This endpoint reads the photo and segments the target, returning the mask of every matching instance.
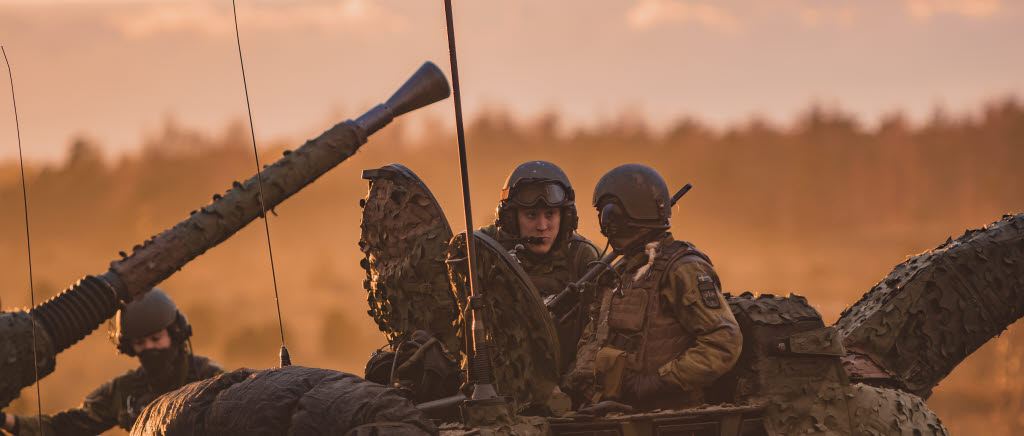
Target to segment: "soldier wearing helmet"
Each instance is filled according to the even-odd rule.
[[[207,358],[193,355],[189,338],[192,333],[190,324],[171,299],[159,289],[152,289],[141,298],[131,302],[117,312],[112,339],[120,353],[138,357],[141,366],[109,381],[88,395],[79,407],[42,417],[42,429],[36,416],[22,416],[4,415],[3,428],[16,436],[37,435],[92,435],[101,433],[115,426],[129,430],[143,409],[156,398],[190,383],[218,375],[225,371],[221,366]]]
[[[598,281],[599,310],[584,334],[584,344],[567,379],[577,401],[585,405],[610,400],[643,409],[691,407],[703,403],[702,389],[732,368],[741,353],[742,339],[738,325],[722,294],[720,281],[708,256],[689,243],[676,239],[670,234],[671,200],[666,183],[656,171],[644,165],[628,164],[613,169],[603,176],[595,187],[593,204],[598,210],[602,233],[622,256]],[[607,408],[607,403],[593,409]]]
[[[598,259],[598,249],[592,242],[577,233],[578,217],[575,205],[575,193],[565,173],[555,164],[544,161],[532,161],[521,164],[510,173],[502,190],[495,223],[481,230],[514,254],[543,298],[560,292],[571,282],[578,280],[586,271],[590,263]],[[567,368],[575,355],[577,342],[587,321],[593,299],[585,292],[576,311],[557,326],[563,359],[562,368]]]

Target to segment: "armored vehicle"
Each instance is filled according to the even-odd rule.
[[[1024,215],[1011,215],[905,261],[843,313],[836,323],[828,326],[804,297],[744,294],[725,295],[745,338],[739,363],[706,391],[707,406],[686,410],[622,411],[601,417],[572,414],[559,390],[558,346],[551,315],[515,259],[496,242],[478,231],[474,235],[480,260],[476,272],[482,285],[495,384],[500,393],[508,397],[509,413],[481,417],[468,403],[462,406],[463,422],[441,424],[442,433],[484,432],[524,434],[605,435],[647,434],[712,435],[856,434],[947,434],[943,425],[925,403],[933,388],[961,361],[1024,314]],[[442,211],[423,182],[408,168],[394,164],[362,173],[371,183],[363,208],[361,247],[370,313],[396,352],[419,330],[429,331],[464,363],[472,361],[472,347],[466,347],[466,309],[465,233],[447,241],[452,232]],[[416,392],[422,409],[450,419],[463,396],[456,391],[424,393],[421,376],[403,377],[402,371],[381,371],[391,359],[404,369],[402,352],[377,357],[367,366],[367,378]]]
[[[394,164],[363,172],[371,187],[363,205],[361,246],[370,314],[388,339],[392,349],[375,354],[367,365],[366,380],[324,369],[293,367],[256,371],[244,369],[186,387],[158,399],[144,411],[132,435],[159,435],[244,433],[267,434],[386,434],[649,435],[734,436],[810,434],[837,435],[940,435],[949,434],[925,402],[932,389],[967,356],[1024,314],[1024,214],[1008,215],[982,229],[971,230],[901,264],[846,311],[834,325],[825,326],[820,315],[803,297],[744,294],[726,296],[744,336],[744,348],[736,366],[707,390],[708,405],[683,410],[619,410],[600,416],[572,413],[567,396],[558,389],[560,371],[555,320],[516,261],[497,241],[474,231],[476,271],[485,298],[474,300],[466,298],[465,234],[454,235],[432,193],[410,169]],[[458,385],[472,385],[477,380],[464,378],[448,383],[455,372],[477,362],[467,340],[466,310],[474,304],[486,315],[494,384],[506,401],[484,402],[467,398]]]

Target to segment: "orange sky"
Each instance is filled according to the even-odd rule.
[[[686,114],[721,126],[755,116],[785,123],[814,101],[837,105],[872,123],[882,115],[902,108],[918,121],[929,116],[937,104],[954,113],[968,112],[992,97],[1024,93],[1024,4],[997,0],[811,1],[567,0],[563,1],[454,1],[465,111],[469,117],[483,109],[502,107],[523,118],[558,110],[571,123],[592,125],[631,111],[659,126]],[[245,106],[229,1],[165,0],[0,0],[0,39],[12,62],[26,156],[35,160],[59,158],[72,135],[84,134],[101,142],[112,153],[132,149],[167,119],[217,132],[230,120],[245,120]],[[314,136],[334,122],[355,116],[383,99],[425,59],[448,68],[442,1],[298,0],[286,2],[240,0],[239,17],[257,137],[299,141]],[[0,91],[0,160],[13,157],[17,147],[6,77]],[[451,102],[429,109],[439,119],[451,119]]]

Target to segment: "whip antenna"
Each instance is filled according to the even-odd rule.
[[[470,402],[491,405],[504,405],[504,398],[498,395],[492,382],[493,376],[482,310],[481,292],[477,285],[473,268],[474,264],[474,239],[468,175],[463,122],[462,115],[460,85],[458,71],[451,0],[445,0],[446,23],[451,67],[454,103],[461,170],[461,179],[467,230],[466,239],[468,282],[471,297],[468,305],[472,310],[472,332],[473,358],[468,366],[472,375],[469,381],[476,382]]]
[[[257,150],[250,104],[247,88],[242,50],[240,40],[235,0],[232,0],[232,7],[237,44],[248,113],[256,167],[259,190],[261,213],[264,219],[267,244],[273,283],[275,301],[277,312],[281,340],[280,359],[280,367],[291,366],[290,356],[285,344],[285,339],[283,329],[283,322],[281,314],[278,289],[276,278],[269,227],[269,218],[267,218],[262,185],[261,169]]]
[[[21,181],[23,190],[23,198],[25,225],[26,243],[28,259],[29,287],[30,287],[30,307],[35,307],[33,275],[29,226],[26,183],[20,134],[20,124],[18,118],[13,80],[13,74],[5,51],[2,45],[0,45],[0,51],[3,55],[9,74],[11,90],[12,102],[14,109],[15,120],[18,144],[18,151]],[[32,323],[33,355],[33,365],[35,373],[35,382],[37,393],[37,418],[39,422],[39,427],[42,428],[41,398],[41,391],[39,381],[39,375],[37,349],[37,341],[35,320],[33,318]]]

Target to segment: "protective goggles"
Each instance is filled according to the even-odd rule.
[[[559,183],[531,183],[510,189],[502,190],[502,201],[510,201],[515,204],[522,207],[532,207],[541,204],[551,207],[563,206],[568,200],[568,195],[565,189]]]

